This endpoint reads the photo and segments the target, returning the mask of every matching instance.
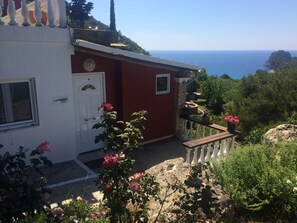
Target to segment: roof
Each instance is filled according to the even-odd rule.
[[[161,65],[168,67],[171,67],[180,70],[185,70],[196,71],[200,69],[198,66],[179,62],[171,60],[168,60],[150,56],[137,53],[133,52],[105,46],[86,41],[85,40],[75,39],[72,44],[76,47],[77,47],[98,52],[103,53],[103,54],[112,56],[119,59],[126,59],[134,61],[142,62],[147,63]]]

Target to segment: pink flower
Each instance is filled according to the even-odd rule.
[[[103,167],[108,168],[116,166],[118,164],[118,160],[117,157],[111,154],[107,154],[104,158],[103,165],[102,163]]]
[[[103,181],[105,181],[107,178],[104,174],[101,179]]]
[[[135,192],[138,192],[139,191],[141,187],[140,186],[138,182],[137,184],[137,182],[133,180],[129,182],[129,185],[131,189]]]
[[[123,184],[121,180],[118,180],[118,185],[121,186]]]
[[[47,151],[50,152],[51,152],[51,147],[49,143],[49,142],[46,141],[40,144],[40,145],[36,147],[36,151],[38,154],[42,154]]]
[[[224,118],[224,119],[227,123],[228,122],[238,125],[239,124],[239,120],[238,116],[235,116],[229,115]]]
[[[96,220],[96,215],[94,213],[90,213],[90,218],[94,220],[95,218]]]
[[[105,190],[107,191],[111,191],[112,189],[111,185],[106,185]]]
[[[137,174],[136,172],[133,176],[136,181],[139,181],[143,178],[143,174],[138,172]]]
[[[106,216],[107,214],[107,212],[106,211],[102,211],[99,213],[103,216]]]
[[[105,103],[102,103],[100,107],[97,109],[100,111],[110,111],[114,108],[113,107],[110,103],[103,102]]]

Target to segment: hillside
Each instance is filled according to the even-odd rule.
[[[148,51],[147,51],[141,47],[135,42],[129,38],[123,35],[122,35],[120,31],[117,31],[118,37],[118,42],[121,43],[122,43],[127,46],[121,47],[114,47],[120,49],[134,52],[146,55],[150,55]],[[85,22],[85,27],[91,27],[93,28],[98,27],[98,30],[104,30],[108,31],[110,27],[101,22],[97,20],[92,16],[91,15],[90,19]]]

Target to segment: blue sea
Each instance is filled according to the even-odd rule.
[[[185,63],[192,64],[205,68],[208,73],[206,74],[219,76],[224,74],[228,74],[231,78],[235,79],[239,79],[250,74],[254,74],[258,69],[266,70],[264,66],[269,57],[273,51],[239,51],[193,51],[171,50],[151,50],[150,53],[153,56],[165,59],[173,60]],[[290,52],[292,57],[297,57],[297,51],[287,51]]]

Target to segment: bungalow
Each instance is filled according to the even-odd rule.
[[[196,72],[199,68],[195,66],[139,54],[93,43],[80,39],[75,39],[72,29],[58,27],[65,23],[64,6],[58,3],[64,1],[52,0],[59,9],[60,15],[52,27],[44,26],[39,27],[14,25],[15,11],[10,7],[11,12],[3,20],[0,31],[0,144],[4,145],[0,153],[8,150],[14,152],[20,144],[28,148],[33,148],[44,140],[49,141],[53,149],[48,156],[55,163],[75,159],[80,155],[101,148],[104,144],[94,144],[94,137],[101,131],[92,129],[93,124],[97,121],[101,114],[97,109],[101,103],[106,101],[111,103],[119,113],[119,119],[128,120],[133,111],[148,110],[148,119],[146,123],[145,144],[178,136],[182,123],[179,117],[179,108],[184,103],[186,91],[185,84],[191,72]],[[24,22],[28,17],[27,13],[22,13]],[[41,19],[36,17],[37,22]],[[10,4],[14,2],[9,0]]]

